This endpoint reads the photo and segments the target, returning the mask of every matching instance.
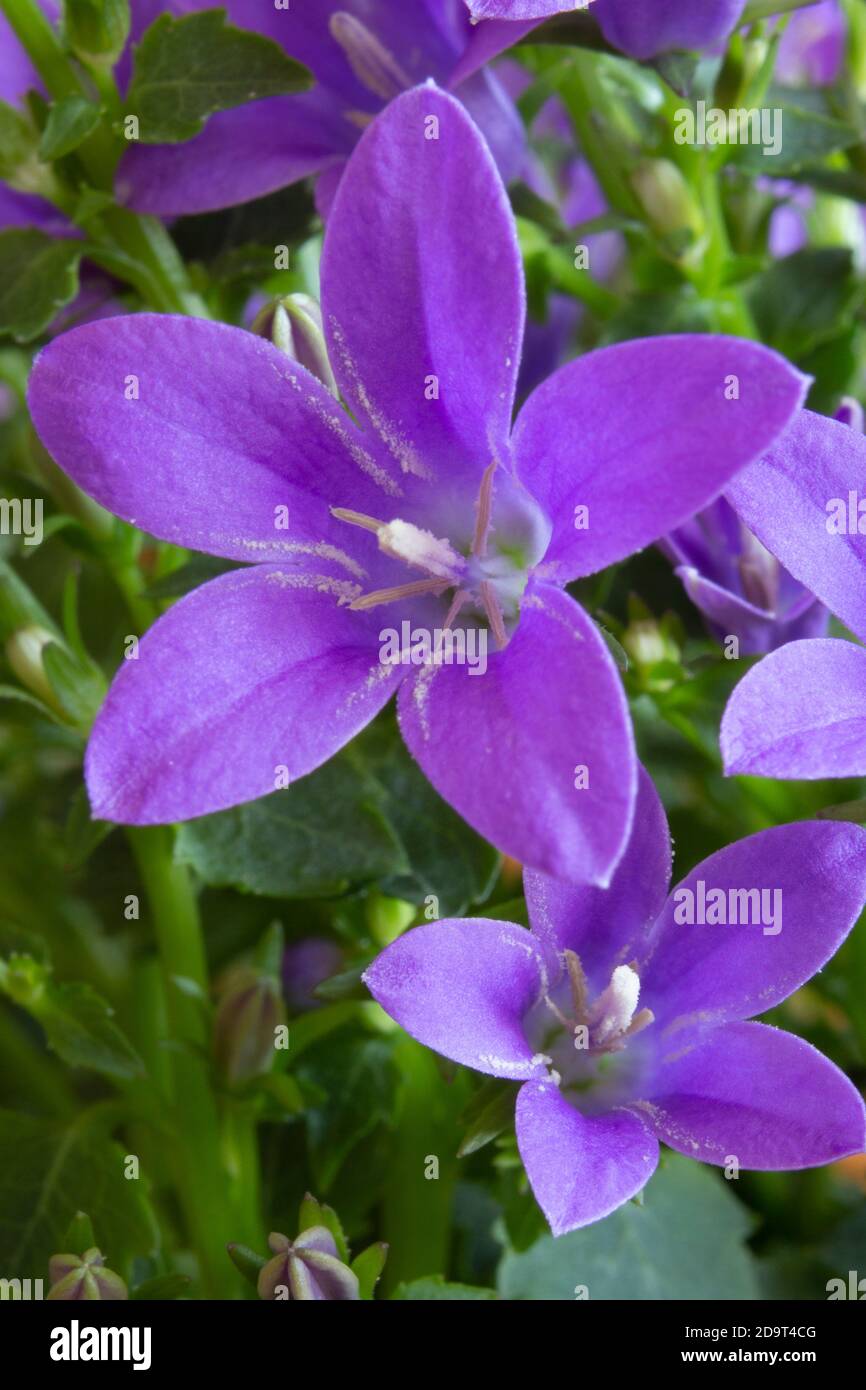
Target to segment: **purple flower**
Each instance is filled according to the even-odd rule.
[[[776,64],[776,79],[784,84],[813,87],[832,85],[838,77],[844,57],[847,32],[846,18],[839,0],[821,0],[790,15],[779,45]]]
[[[728,492],[743,520],[797,579],[818,596],[861,641],[866,637],[866,502],[860,497],[866,475],[866,441],[857,429],[803,411],[794,426],[761,462],[745,470]],[[726,772],[801,779],[866,775],[866,653],[862,646],[833,638],[793,642],[762,659],[735,688],[722,721],[721,745]]]
[[[92,731],[85,771],[95,815],[136,824],[183,820],[259,797],[314,770],[354,736],[398,691],[402,736],[435,787],[485,838],[523,862],[563,878],[604,882],[623,853],[635,804],[637,768],[627,704],[613,661],[595,625],[562,586],[648,546],[708,503],[746,463],[764,454],[799,409],[805,380],[771,350],[724,336],[659,337],[606,348],[565,366],[531,396],[511,427],[524,318],[524,287],[513,217],[490,153],[461,105],[431,84],[399,97],[369,129],[349,164],[329,222],[322,262],[322,306],[330,359],[350,417],[321,383],[270,344],[236,327],[146,313],[75,329],[42,351],[31,378],[31,413],[45,446],[82,488],[124,519],[167,541],[254,564],[211,581],[173,607],[141,641],[138,659],[124,662]]]
[[[530,1184],[555,1236],[601,1219],[641,1190],[657,1166],[659,1141],[702,1162],[762,1170],[795,1169],[824,1164],[864,1148],[866,1111],[857,1090],[841,1071],[799,1037],[748,1019],[782,1002],[830,958],[854,923],[866,898],[866,831],[830,821],[777,826],[729,846],[699,864],[668,897],[671,846],[663,807],[644,772],[630,844],[608,890],[570,887],[531,872],[524,878],[532,932],[500,920],[448,920],[415,928],[384,951],[363,976],[378,1003],[417,1040],[461,1064],[497,1077],[523,1082],[516,1103],[517,1141]]]
[[[741,654],[763,654],[793,640],[824,635],[830,615],[811,592],[796,581],[743,524],[726,498],[722,498],[664,539],[659,546],[676,566],[676,572],[693,604],[703,613],[710,629],[720,642],[733,635],[737,637]]]
[[[590,12],[598,21],[608,41],[634,58],[645,59],[671,49],[703,49],[728,36],[737,25],[745,5],[745,0],[594,0]],[[576,11],[574,0],[466,0],[472,15],[478,20],[538,22],[549,16]]]
[[[314,1226],[304,1231],[292,1242],[284,1234],[272,1233],[267,1240],[274,1257],[262,1267],[258,1280],[258,1293],[263,1300],[286,1299],[290,1301],[356,1301],[360,1298],[358,1277],[339,1259],[336,1242],[331,1232],[324,1226]]]
[[[472,24],[461,0],[316,0],[279,9],[267,0],[225,0],[230,22],[271,38],[311,70],[318,84],[312,91],[254,102],[213,116],[200,136],[179,145],[134,147],[121,162],[117,190],[134,210],[168,216],[214,210],[267,194],[313,174],[317,179],[317,202],[323,216],[328,213],[347,160],[364,129],[390,99],[430,78],[447,88],[459,87],[459,97],[486,137],[506,179],[512,177],[522,163],[524,130],[517,112],[493,74],[479,69],[517,36],[505,27],[496,41],[477,48]],[[212,7],[211,0],[176,0],[158,7],[183,13]]]

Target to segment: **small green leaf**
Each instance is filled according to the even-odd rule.
[[[188,1292],[191,1282],[190,1277],[182,1274],[167,1274],[146,1280],[135,1288],[130,1294],[130,1299],[134,1301],[165,1301],[174,1300],[181,1297]]]
[[[257,1283],[259,1274],[266,1263],[266,1259],[244,1245],[232,1242],[227,1247],[227,1252],[232,1262],[239,1271],[254,1287]]]
[[[46,675],[62,709],[74,723],[89,728],[105,695],[105,685],[103,677],[95,666],[86,666],[67,649],[56,643],[50,643],[42,649],[42,660]]]
[[[0,334],[7,334],[22,343],[31,341],[45,330],[59,311],[74,298],[78,290],[78,266],[82,253],[81,243],[71,239],[54,239],[36,228],[12,228],[0,233]]]
[[[63,1240],[63,1250],[81,1256],[97,1244],[91,1220],[85,1212],[79,1210],[73,1218]]]
[[[92,62],[112,64],[122,54],[129,34],[131,21],[129,0],[64,0],[65,33],[69,45],[77,55]]]
[[[495,1290],[456,1283],[447,1283],[442,1276],[436,1275],[400,1284],[392,1295],[392,1300],[415,1301],[497,1301],[498,1296]]]
[[[764,154],[765,145],[749,143],[729,147],[738,167],[751,173],[774,177],[791,173],[832,153],[849,148],[859,142],[860,137],[855,127],[819,113],[783,104],[777,108],[781,113],[777,128],[781,146],[777,154]]]
[[[134,70],[126,105],[128,113],[138,117],[140,124],[139,138],[146,143],[174,143],[194,137],[212,113],[261,99],[302,90],[310,85],[310,75],[304,67],[292,59],[275,42],[260,35],[226,24],[225,11],[209,10],[176,19],[165,13],[149,28],[135,50]]]
[[[337,1248],[338,1256],[344,1263],[348,1258],[348,1244],[339,1218],[332,1207],[319,1202],[308,1192],[300,1204],[298,1223],[298,1235],[315,1226],[324,1226],[332,1234]]]
[[[841,248],[803,249],[774,263],[751,285],[750,302],[764,341],[795,360],[836,334],[853,311],[859,288],[854,272],[851,252]]]
[[[484,1085],[467,1108],[465,1119],[469,1124],[458,1151],[458,1157],[462,1158],[471,1155],[495,1139],[513,1123],[517,1087],[496,1080]]]
[[[40,142],[39,151],[41,158],[47,162],[62,158],[77,148],[98,125],[101,111],[97,105],[80,96],[72,95],[61,100],[51,107],[47,123]]]
[[[370,1246],[362,1252],[352,1261],[351,1268],[359,1282],[359,1291],[361,1300],[371,1300],[385,1264],[388,1252],[388,1245],[382,1241]]]

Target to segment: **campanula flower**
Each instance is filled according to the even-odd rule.
[[[530,1184],[555,1236],[599,1220],[641,1191],[657,1165],[660,1143],[706,1163],[779,1171],[821,1165],[864,1148],[866,1111],[855,1086],[828,1060],[796,1035],[750,1020],[793,994],[836,951],[866,902],[866,832],[859,827],[827,821],[778,826],[730,845],[698,865],[668,897],[671,847],[664,811],[649,778],[642,772],[637,815],[628,848],[608,890],[568,886],[532,872],[524,877],[532,931],[501,920],[446,920],[415,928],[387,948],[364,973],[365,982],[378,1003],[418,1041],[456,1062],[492,1076],[522,1082],[516,1100],[516,1138]]]
[[[293,1241],[283,1234],[271,1233],[267,1241],[274,1257],[262,1267],[258,1280],[258,1294],[263,1300],[313,1301],[356,1301],[360,1298],[358,1277],[339,1259],[336,1242],[332,1233],[325,1226],[315,1226],[304,1231]]]
[[[866,639],[866,501],[862,498],[866,476],[866,442],[860,430],[804,411],[788,434],[761,462],[747,469],[728,492],[738,512],[763,543],[861,642]],[[866,650],[840,638],[796,641],[765,657],[742,680],[731,696],[722,722],[721,747],[727,772],[802,779],[866,775]]]
[[[745,5],[745,0],[594,0],[587,8],[598,21],[607,40],[629,56],[643,60],[671,49],[703,49],[728,36],[737,25]],[[465,0],[475,20],[518,21],[528,28],[550,16],[574,12],[579,7],[574,0]]]
[[[396,99],[369,129],[349,163],[328,226],[322,261],[322,310],[329,355],[348,414],[321,382],[268,342],[237,327],[146,313],[77,328],[43,350],[32,374],[29,405],[42,442],[78,484],[117,515],[166,541],[253,564],[220,577],[184,598],[158,621],[117,676],[92,732],[85,770],[95,816],[139,825],[184,820],[265,795],[314,770],[354,736],[396,693],[403,738],[435,787],[481,835],[522,862],[559,876],[603,883],[624,850],[634,809],[638,769],[626,699],[605,640],[563,586],[635,553],[707,505],[745,464],[763,455],[800,409],[805,380],[778,355],[756,344],[713,335],[661,337],[609,347],[566,365],[532,394],[511,426],[524,322],[524,285],[513,217],[490,152],[460,103],[430,83]],[[392,635],[406,628],[424,635],[421,659],[394,660]]]

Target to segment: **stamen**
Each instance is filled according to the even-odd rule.
[[[429,593],[442,594],[449,588],[449,581],[438,578],[429,578],[371,592],[356,599],[348,606],[355,611],[364,611],[408,597]]]
[[[482,479],[476,505],[477,511],[472,553],[479,558],[483,558],[486,554],[487,542],[491,522],[493,493],[493,479],[497,466],[496,459],[485,469]]]
[[[385,527],[384,523],[366,515],[349,509],[331,507],[330,512],[337,519],[376,533]]]
[[[484,579],[479,585],[483,606],[493,635],[499,649],[504,649],[510,640],[504,624],[503,616],[496,597],[495,590],[490,581]]]
[[[574,1023],[583,1023],[587,1019],[589,1004],[589,995],[587,979],[578,955],[570,950],[565,950],[564,956],[569,977],[574,1010]]]
[[[383,101],[390,101],[413,86],[412,80],[404,71],[390,52],[360,20],[345,11],[337,11],[331,18],[329,24],[330,33],[343,50],[356,77],[366,88]]]
[[[397,518],[378,530],[379,547],[391,557],[427,571],[431,574],[454,583],[465,568],[466,561],[453,548],[448,540],[436,538],[431,532]]]

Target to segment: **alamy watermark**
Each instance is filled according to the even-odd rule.
[[[437,666],[446,665],[462,665],[468,667],[469,675],[482,675],[487,671],[488,633],[486,628],[432,629],[413,628],[409,621],[404,620],[399,631],[394,628],[383,629],[379,634],[380,646],[379,658],[382,665]]]
[[[674,141],[680,145],[704,146],[731,145],[752,145],[761,147],[764,157],[776,157],[782,152],[784,111],[780,108],[734,108],[727,110],[709,106],[705,100],[699,100],[694,108],[679,108],[675,113]]]
[[[674,921],[679,925],[761,925],[765,936],[776,936],[782,931],[782,889],[708,888],[704,880],[699,879],[694,889],[681,887],[674,890]]]
[[[43,538],[43,499],[0,498],[0,536],[22,536],[25,545],[40,545]]]

